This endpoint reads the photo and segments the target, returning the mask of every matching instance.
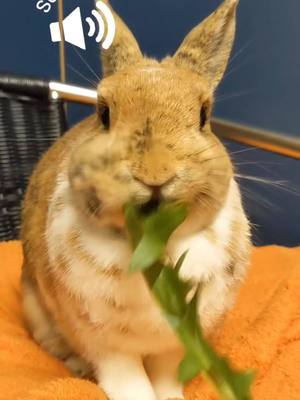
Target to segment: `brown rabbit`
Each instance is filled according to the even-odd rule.
[[[124,225],[123,205],[129,202],[143,204],[164,201],[183,201],[189,204],[189,216],[171,237],[168,246],[168,256],[175,262],[185,250],[190,249],[181,271],[183,277],[202,284],[204,288],[199,305],[199,317],[207,335],[216,329],[226,311],[232,307],[236,292],[244,276],[248,264],[250,244],[249,225],[241,204],[239,189],[234,179],[233,168],[228,153],[211,131],[210,119],[214,93],[224,73],[234,39],[237,0],[226,0],[218,9],[186,37],[176,54],[161,61],[144,58],[134,37],[118,16],[116,37],[111,48],[103,53],[104,78],[98,86],[98,113],[86,119],[57,141],[39,163],[31,179],[24,205],[22,235],[25,256],[22,281],[24,312],[32,335],[48,352],[64,360],[72,370],[83,373],[84,362],[91,366],[96,379],[111,400],[163,400],[183,397],[183,390],[176,377],[176,371],[181,355],[181,346],[159,310],[140,274],[129,276],[127,270],[132,253]]]

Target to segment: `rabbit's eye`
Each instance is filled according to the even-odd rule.
[[[106,105],[101,105],[99,109],[99,115],[102,123],[105,129],[108,130],[110,126],[110,110],[108,106]]]
[[[206,124],[207,120],[207,107],[203,104],[200,111],[200,129],[201,131]]]

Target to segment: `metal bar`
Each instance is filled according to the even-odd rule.
[[[259,129],[236,123],[231,122],[221,119],[214,118],[212,125],[213,130],[218,136],[251,146],[257,147],[263,150],[276,153],[293,158],[300,159],[300,139],[296,137],[291,136],[281,133],[275,133],[270,131]]]
[[[96,105],[97,101],[97,91],[77,86],[67,84],[63,84],[58,82],[50,82],[49,85],[51,95],[54,99],[59,97],[65,100],[70,101],[93,105]]]

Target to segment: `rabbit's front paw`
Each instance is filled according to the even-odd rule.
[[[157,400],[155,393],[144,369],[143,363],[141,357],[116,353],[110,353],[112,354],[107,354],[101,359],[97,368],[97,379],[99,384],[110,400]]]
[[[177,378],[178,372],[178,367],[183,355],[181,351],[177,351],[173,352],[152,356],[149,356],[145,361],[146,370],[150,379],[158,400],[181,400],[184,398],[183,393],[183,385],[179,382]]]

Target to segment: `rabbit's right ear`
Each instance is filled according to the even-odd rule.
[[[239,0],[224,0],[217,10],[191,31],[187,36],[173,58],[176,65],[186,67],[200,75],[204,78],[212,90],[214,91],[222,78],[225,71],[233,44],[236,26],[236,8]]]
[[[135,64],[143,58],[143,57],[138,44],[134,36],[130,30],[127,26],[122,20],[115,12],[112,8],[107,0],[105,2],[110,8],[113,14],[115,20],[116,26],[115,38],[110,48],[106,50],[102,48],[101,54],[103,74],[104,77],[111,75],[119,70]]]

